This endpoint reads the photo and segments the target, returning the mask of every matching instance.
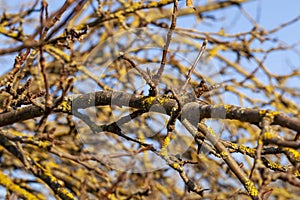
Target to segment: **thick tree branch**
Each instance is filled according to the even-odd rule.
[[[176,101],[165,96],[151,97],[114,91],[100,91],[98,92],[85,94],[77,96],[75,95],[68,97],[55,110],[55,112],[64,112],[72,114],[72,109],[84,109],[89,107],[98,106],[114,105],[121,107],[129,107],[139,109],[145,109],[149,110],[151,107],[151,111],[163,113],[170,115],[173,107],[177,105]],[[244,108],[232,105],[205,105],[195,102],[184,104],[182,112],[186,114],[183,116],[189,119],[197,119],[193,124],[198,123],[198,120],[206,118],[232,119],[257,125],[262,119],[267,111],[249,108]],[[6,126],[21,121],[35,118],[43,115],[44,111],[38,107],[32,105],[9,112],[0,114],[0,126]],[[275,116],[272,125],[279,125],[288,128],[297,132],[300,132],[300,120],[275,111],[269,111],[270,114]]]

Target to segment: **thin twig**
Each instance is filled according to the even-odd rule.
[[[254,199],[258,199],[258,191],[256,187],[252,181],[248,178],[246,173],[242,170],[226,148],[220,141],[219,139],[213,131],[212,133],[212,129],[208,128],[205,123],[202,120],[198,125],[198,130],[203,133],[206,137],[212,144],[215,148],[217,152],[221,155],[221,157],[230,169],[238,178],[245,188],[253,200]]]
[[[134,69],[136,69],[139,74],[144,78],[147,83],[151,88],[155,88],[155,84],[152,80],[147,73],[137,67],[135,63],[129,58],[124,55],[121,55],[121,57],[122,59],[127,61]]]
[[[167,58],[167,54],[169,46],[171,41],[173,30],[175,30],[176,24],[176,19],[178,7],[178,1],[176,0],[174,0],[174,4],[171,22],[171,25],[169,30],[167,34],[167,37],[165,45],[163,51],[160,67],[157,73],[158,74],[153,77],[153,80],[155,84],[155,86],[157,86],[160,79],[163,73]],[[154,96],[156,95],[156,91],[155,88],[151,88],[154,94]]]
[[[207,42],[209,42],[205,39],[203,42],[198,55],[190,70],[188,72],[186,80],[183,86],[182,87],[181,91],[185,91],[188,84],[191,78],[191,76],[194,71],[196,66],[200,60],[200,59],[204,52],[206,48]]]

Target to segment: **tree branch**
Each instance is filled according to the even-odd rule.
[[[66,98],[54,111],[57,112],[63,112],[72,114],[72,109],[83,109],[95,106],[104,106],[113,105],[121,107],[129,107],[139,109],[150,109],[154,112],[165,113],[170,115],[173,107],[177,105],[176,101],[165,96],[151,97],[115,91],[99,91],[97,92],[79,95],[73,95]],[[262,119],[267,110],[261,110],[249,108],[244,108],[232,105],[203,105],[196,102],[188,103],[183,105],[182,113],[185,113],[184,117],[190,120],[197,119],[193,124],[198,123],[198,120],[206,118],[210,118],[227,119],[238,120],[242,122],[246,122],[257,125]],[[0,126],[6,126],[21,121],[35,118],[43,115],[45,113],[41,108],[31,105],[26,107],[11,111],[6,113],[0,114]],[[296,118],[288,116],[282,113],[275,111],[267,111],[272,115],[274,115],[274,122],[270,125],[279,125],[288,128],[297,132],[300,132],[300,120]],[[161,106],[154,106],[159,105]]]

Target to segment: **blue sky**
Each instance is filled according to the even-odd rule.
[[[253,19],[258,20],[258,24],[266,30],[269,30],[275,28],[281,24],[291,20],[295,18],[300,15],[299,10],[300,5],[300,1],[296,0],[281,1],[263,0],[259,0],[243,4],[243,7]],[[221,11],[220,18],[224,16],[227,17],[228,20],[222,25],[226,32],[233,33],[237,33],[251,30],[253,26],[245,16],[241,15],[239,10],[235,6]],[[266,62],[266,66],[273,66],[271,68],[277,72],[281,72],[285,73],[287,69],[284,67],[299,67],[300,55],[299,53],[287,51],[282,52],[272,53]],[[298,22],[283,29],[273,34],[272,36],[285,43],[291,45],[295,43],[300,41],[300,20]],[[257,44],[257,47],[264,46],[267,44]],[[299,44],[298,46],[298,51],[300,52]],[[287,64],[293,65],[291,66],[287,66]]]

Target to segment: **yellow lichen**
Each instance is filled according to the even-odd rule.
[[[239,149],[244,152],[248,151],[247,150],[247,147],[243,145],[240,145]]]
[[[66,101],[64,101],[58,106],[58,110],[59,109],[63,112],[71,112],[72,108],[70,104]]]
[[[254,183],[253,185],[253,181],[252,183],[248,178],[245,182],[245,186],[249,194],[254,197],[257,196],[258,196],[258,190],[256,189]]]
[[[124,15],[123,16],[124,12],[121,10],[117,12],[116,11],[115,15],[119,20],[119,22],[123,23],[125,20],[126,19]]]
[[[295,171],[294,174],[298,179],[300,176],[300,172],[299,171]]]
[[[272,119],[275,118],[273,117],[277,115],[281,113],[277,111],[260,110],[259,111],[260,116],[264,117],[268,117]]]
[[[152,105],[156,98],[157,97],[150,96],[149,97],[145,97],[142,101],[142,104],[147,108],[148,108]]]
[[[161,156],[163,157],[167,157],[168,153],[167,155],[167,149],[166,148],[162,148],[160,152]]]
[[[264,114],[268,111],[264,110],[259,110],[259,112],[260,116],[266,115]]]
[[[271,161],[264,157],[262,157],[262,160],[264,164],[265,165],[271,169],[274,170],[285,171],[285,172],[289,169],[285,166],[283,166],[278,163],[274,162]]]
[[[47,149],[47,148],[52,146],[52,144],[46,141],[39,141],[38,145],[40,148]]]
[[[170,142],[170,138],[168,137],[167,136],[164,140],[162,147],[162,148],[166,148],[169,144]]]
[[[223,151],[221,152],[220,153],[220,154],[222,158],[223,159],[227,159],[228,157],[228,153],[224,151]]]
[[[170,142],[170,138],[169,137],[165,137],[164,142],[163,142],[160,154],[164,157],[168,156],[167,155],[167,146],[168,146]]]
[[[156,7],[160,5],[161,4],[166,4],[170,2],[169,0],[164,0],[157,2],[153,1],[148,4],[149,7]]]
[[[177,163],[174,163],[173,166],[174,169],[177,169],[181,166]]]
[[[18,185],[13,182],[8,176],[1,171],[0,172],[0,185],[2,185],[6,187],[9,190],[15,193],[21,198],[27,199],[31,199],[33,200],[38,199],[35,195],[26,190],[25,190]]]
[[[142,4],[141,2],[135,2],[131,5],[129,6],[131,7],[126,8],[126,11],[130,12],[134,12],[133,11],[140,8]]]
[[[231,143],[231,147],[236,150],[238,149],[238,145],[235,143]]]
[[[215,56],[220,50],[225,50],[228,48],[224,45],[218,45],[214,47],[210,50],[209,51],[209,57],[211,58]]]
[[[266,140],[271,139],[276,137],[277,136],[273,133],[269,132],[265,132],[264,135],[264,139]]]
[[[297,160],[295,161],[300,161],[300,153],[297,151],[293,149],[289,148],[284,148],[284,150],[291,154],[292,154],[293,159]]]
[[[252,148],[247,147],[243,145],[241,145],[240,144],[239,149],[242,153],[247,153],[253,155],[257,154],[256,153],[256,150]]]
[[[219,137],[217,135],[211,127],[207,127],[207,129],[211,135],[215,136],[213,137]]]
[[[226,113],[229,113],[232,109],[233,106],[231,105],[223,105],[224,109],[225,107]]]

